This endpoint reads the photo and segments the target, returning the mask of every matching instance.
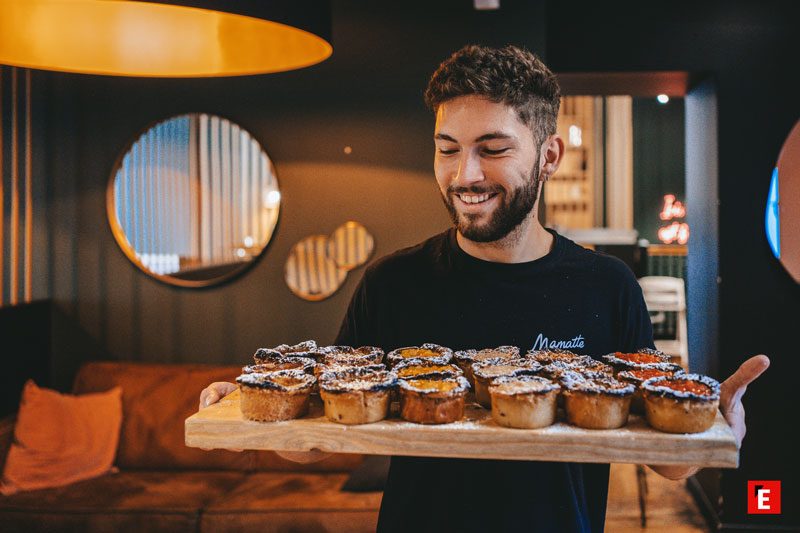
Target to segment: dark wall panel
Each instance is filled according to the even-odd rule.
[[[656,244],[660,243],[657,234],[659,227],[670,223],[659,220],[659,216],[665,194],[674,194],[685,206],[685,161],[684,101],[679,98],[673,98],[666,104],[659,104],[655,98],[633,98],[632,108],[633,128],[633,149],[634,227],[639,231],[639,237]]]
[[[800,510],[789,503],[798,501],[799,467],[793,439],[789,435],[782,405],[800,367],[793,335],[800,310],[800,289],[771,255],[764,233],[764,214],[771,173],[781,145],[800,113],[800,104],[796,96],[795,62],[797,8],[794,2],[710,2],[692,3],[677,2],[656,9],[649,3],[622,2],[583,4],[548,3],[547,55],[550,66],[559,71],[685,70],[715,81],[718,116],[719,210],[719,376],[728,377],[748,356],[763,352],[772,358],[772,367],[763,378],[749,387],[746,398],[749,432],[741,452],[741,468],[722,472],[723,513],[720,518],[727,528],[741,523],[757,529],[775,525],[800,526]],[[746,494],[747,479],[783,479],[783,516],[747,515]],[[693,219],[707,217],[703,224],[710,228],[716,213],[705,205],[695,212],[691,196],[687,205]],[[716,251],[693,248],[688,261],[705,261],[704,254]],[[702,287],[693,286],[689,298],[703,298]],[[695,359],[706,354],[691,354]]]

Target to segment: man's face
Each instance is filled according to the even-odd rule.
[[[539,155],[530,128],[519,119],[514,109],[502,103],[495,103],[479,96],[462,96],[442,103],[437,110],[434,141],[436,146],[434,171],[445,204],[459,232],[467,239],[478,242],[493,242],[505,237],[525,219],[533,208],[538,194]]]

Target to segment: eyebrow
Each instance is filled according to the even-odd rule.
[[[489,140],[498,139],[512,139],[514,136],[501,132],[496,131],[494,132],[487,133],[476,138],[474,142],[481,142]],[[458,141],[454,138],[449,135],[442,133],[437,133],[434,138],[451,142],[458,143]]]

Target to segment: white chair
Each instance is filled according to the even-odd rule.
[[[638,280],[642,288],[645,302],[650,313],[652,323],[657,324],[665,321],[667,312],[676,312],[676,332],[675,339],[663,339],[655,340],[655,345],[657,349],[679,360],[682,367],[688,371],[688,345],[686,311],[685,285],[683,279],[664,276],[645,276]],[[645,468],[638,464],[636,468],[641,527],[646,527],[646,500],[648,491]]]
[[[677,359],[684,368],[688,371],[688,343],[686,313],[686,301],[684,280],[679,278],[660,276],[645,276],[638,280],[642,288],[644,297],[648,310],[651,314],[651,319],[654,324],[665,321],[665,312],[676,312],[676,334],[674,339],[661,339],[654,341],[657,349]]]

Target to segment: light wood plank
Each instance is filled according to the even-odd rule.
[[[239,392],[236,391],[219,402],[191,416],[185,423],[186,446],[213,449],[232,449],[302,451],[316,449],[328,452],[441,457],[484,458],[516,460],[539,460],[595,463],[686,464],[708,467],[734,468],[738,466],[738,451],[733,433],[719,412],[714,426],[704,433],[687,435],[662,433],[650,428],[641,417],[632,415],[626,427],[615,430],[587,430],[561,423],[539,430],[523,430],[500,427],[492,420],[490,412],[476,404],[468,405],[464,419],[458,422],[442,425],[421,425],[394,418],[371,424],[349,426],[333,423],[325,418],[318,398],[313,395],[310,413],[302,419],[267,423],[244,420],[239,409]]]

